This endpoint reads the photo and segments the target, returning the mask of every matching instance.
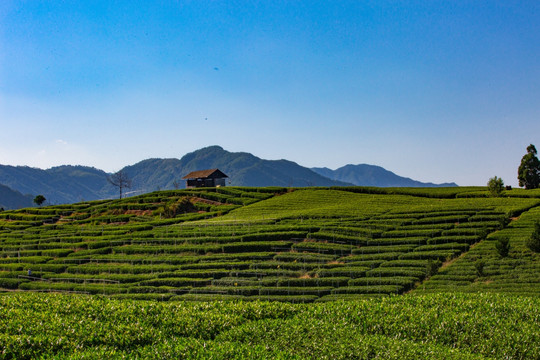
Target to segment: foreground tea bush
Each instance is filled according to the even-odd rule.
[[[0,296],[0,359],[22,359],[41,358],[74,359],[129,358],[154,359],[170,358],[339,359],[359,358],[404,359],[428,358],[433,359],[534,359],[540,357],[540,348],[536,345],[540,340],[540,299],[535,297],[516,297],[500,295],[470,294],[434,294],[418,296],[394,296],[353,301],[306,304],[293,304],[273,302],[153,302],[122,300],[76,295],[13,293]]]

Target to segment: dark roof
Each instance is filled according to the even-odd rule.
[[[222,172],[218,169],[207,169],[209,170],[204,170],[194,171],[188,174],[181,179],[209,178],[224,178],[228,177],[227,175]]]

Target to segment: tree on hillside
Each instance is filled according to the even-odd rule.
[[[540,187],[540,160],[536,157],[537,151],[534,145],[530,144],[527,148],[527,154],[524,155],[521,161],[521,163],[518,169],[518,174],[519,186],[523,186],[527,189],[534,189]]]
[[[487,184],[488,190],[492,197],[499,197],[503,194],[504,188],[504,183],[502,179],[496,176],[492,177],[494,178],[490,178]]]
[[[535,229],[528,240],[527,241],[527,246],[534,252],[540,253],[540,221],[535,222]]]
[[[495,247],[499,255],[504,258],[508,256],[509,254],[510,249],[509,238],[507,237],[500,237],[495,243]]]
[[[127,189],[131,188],[132,184],[132,181],[125,172],[121,170],[116,173],[113,174],[107,178],[108,182],[119,189],[119,198],[122,199],[123,190],[127,188]]]
[[[33,200],[33,201],[36,205],[41,206],[46,200],[46,198],[42,195],[37,195]]]

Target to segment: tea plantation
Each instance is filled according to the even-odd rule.
[[[228,187],[153,192],[136,197],[0,212],[0,358],[362,358],[539,358],[540,322],[540,256],[525,245],[540,218],[540,191],[512,189],[499,198],[488,197],[485,187],[432,188],[250,188]]]

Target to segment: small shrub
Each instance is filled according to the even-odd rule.
[[[484,276],[484,272],[485,262],[481,259],[479,259],[475,261],[474,266],[476,270],[477,275],[480,276]]]
[[[440,265],[440,262],[438,261],[433,261],[432,259],[428,259],[428,261],[426,267],[427,275],[430,276],[431,276],[437,272]]]
[[[175,202],[166,204],[162,207],[157,210],[156,209],[156,213],[167,219],[176,217],[177,215],[182,214],[193,212],[195,210],[195,206],[188,197],[182,197],[181,199]]]
[[[508,256],[510,248],[509,239],[506,237],[502,237],[496,241],[495,246],[498,253],[503,258]]]
[[[488,190],[491,196],[494,197],[501,197],[504,191],[504,184],[502,179],[496,176],[494,177],[489,179],[488,183],[487,184]]]
[[[535,225],[535,229],[533,233],[531,235],[527,242],[527,247],[534,252],[540,252],[540,222],[536,222]]]

